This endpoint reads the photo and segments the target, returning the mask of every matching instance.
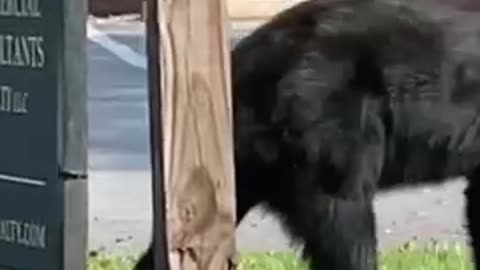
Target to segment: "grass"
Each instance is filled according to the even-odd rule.
[[[470,251],[467,247],[457,244],[453,245],[449,245],[441,243],[433,243],[420,247],[416,247],[414,243],[410,242],[399,248],[387,250],[380,253],[380,270],[401,270],[399,269],[415,270],[474,270],[471,258]]]
[[[135,262],[138,258],[134,256],[128,257],[116,256],[104,254],[100,254],[94,253],[94,255],[90,255],[89,259],[87,263],[87,270],[129,270],[133,269]]]
[[[473,270],[473,265],[470,258],[470,252],[466,247],[459,245],[449,245],[435,242],[422,246],[416,246],[412,241],[398,248],[385,250],[379,253],[379,270]],[[299,260],[295,254],[284,252],[268,252],[264,253],[246,253],[241,255],[238,270],[306,270],[307,268],[305,263]],[[102,254],[90,257],[88,270],[131,270],[137,257],[119,257]]]

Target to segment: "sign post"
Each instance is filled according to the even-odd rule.
[[[150,102],[150,119],[153,173],[154,231],[154,255],[155,269],[185,270],[189,269],[208,270],[228,270],[235,269],[235,195],[231,89],[230,68],[230,49],[226,24],[226,8],[224,0],[197,0],[193,1],[167,0],[150,0],[147,16]]]
[[[86,90],[85,39],[86,1],[44,0],[0,0],[0,190],[0,269],[54,270],[59,269],[78,270],[86,268],[87,197],[86,174],[86,147],[87,141],[86,118]]]

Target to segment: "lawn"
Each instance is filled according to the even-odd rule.
[[[410,242],[398,248],[386,250],[381,252],[379,258],[379,270],[473,270],[473,265],[470,259],[470,252],[466,247],[459,245],[450,245],[438,243],[432,243],[418,248],[414,243]],[[270,252],[266,253],[248,253],[242,254],[238,270],[305,270],[306,268],[304,263],[298,260],[294,254],[283,252]],[[103,254],[90,257],[88,270],[131,270],[135,261],[136,257],[118,257]]]

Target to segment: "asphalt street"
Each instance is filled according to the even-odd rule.
[[[111,252],[137,252],[145,248],[149,239],[151,219],[150,167],[149,158],[147,108],[146,70],[141,63],[145,58],[143,26],[137,21],[111,20],[95,21],[94,25],[101,35],[92,35],[88,41],[88,100],[89,122],[90,214],[89,240],[91,249],[104,249]],[[444,185],[405,190],[379,195],[376,201],[378,236],[381,247],[399,243],[416,237],[427,240],[432,237],[448,240],[456,240],[465,241],[465,233],[463,225],[463,192],[464,184],[461,178]],[[283,250],[292,248],[288,239],[283,233],[275,218],[266,214],[259,208],[251,212],[237,230],[237,245],[240,250]],[[239,37],[240,29],[233,34]]]

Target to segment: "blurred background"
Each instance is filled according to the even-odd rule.
[[[229,13],[232,19],[260,18],[269,16],[289,6],[301,1],[302,0],[228,0],[228,7]],[[103,16],[125,14],[140,13],[142,8],[142,4],[145,0],[89,0],[90,13],[96,16]],[[480,2],[476,0],[436,0],[437,3],[451,6],[457,9],[470,10],[475,9],[480,11]]]

